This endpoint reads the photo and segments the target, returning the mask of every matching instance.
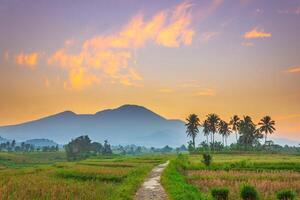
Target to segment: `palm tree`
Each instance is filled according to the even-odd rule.
[[[262,118],[258,124],[260,126],[258,130],[259,130],[260,133],[265,133],[265,144],[267,140],[267,135],[270,134],[271,134],[276,130],[274,126],[275,126],[275,121],[270,118],[272,117],[268,116],[266,116]]]
[[[187,134],[187,136],[192,137],[192,142],[194,149],[195,147],[195,137],[196,137],[198,132],[199,132],[198,128],[200,125],[200,121],[197,115],[195,114],[190,114],[186,120],[187,120],[187,123],[185,124],[187,128],[186,132]]]
[[[228,123],[222,120],[220,120],[219,127],[219,133],[222,135],[223,139],[223,146],[224,144],[224,140],[225,138],[226,145],[227,147],[227,139],[231,132],[232,132],[230,128]]]
[[[262,134],[258,131],[257,132],[256,126],[253,122],[250,116],[244,116],[244,118],[240,121],[239,128],[240,137],[239,139],[239,143],[245,146],[246,149],[248,149],[248,147],[253,147],[253,143],[254,144],[259,141],[257,140],[262,138]]]
[[[209,129],[212,134],[212,139],[213,151],[214,149],[214,136],[217,131],[218,131],[219,123],[220,119],[218,115],[214,114],[211,114],[207,115],[207,120],[209,125]]]
[[[240,118],[236,115],[235,115],[231,118],[230,123],[231,126],[232,124],[232,129],[235,133],[236,137],[236,141],[238,142],[238,133],[240,121]]]
[[[209,145],[208,139],[210,132],[209,128],[209,124],[207,120],[205,120],[202,125],[203,126],[203,130],[204,136],[206,136],[207,145]]]

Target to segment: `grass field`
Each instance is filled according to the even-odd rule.
[[[235,200],[240,199],[240,189],[242,185],[247,184],[253,185],[257,190],[261,200],[272,200],[276,199],[276,191],[283,189],[291,189],[296,191],[297,195],[300,196],[300,156],[295,155],[263,154],[241,154],[237,155],[231,154],[215,154],[213,157],[213,162],[211,166],[207,168],[201,161],[203,156],[197,155],[192,155],[187,158],[181,158],[179,162],[177,159],[177,165],[182,165],[176,168],[178,174],[175,176],[182,176],[181,184],[170,188],[171,183],[166,181],[171,180],[174,176],[175,170],[171,170],[172,166],[170,166],[164,174],[164,184],[168,191],[172,199],[210,199],[209,193],[212,188],[221,187],[226,187],[230,190],[229,197],[230,200]],[[183,193],[188,193],[190,196],[179,196]],[[195,197],[191,196],[192,193]]]
[[[11,153],[0,153],[0,199],[119,199],[131,199],[137,189],[153,166],[165,161],[166,156],[152,156],[130,157],[107,157],[93,158],[78,162],[65,162],[64,153],[31,153],[21,154]]]
[[[271,200],[275,199],[275,192],[281,189],[293,189],[300,196],[300,156],[294,155],[266,154],[214,154],[211,166],[207,167],[201,162],[203,156],[199,155],[183,155],[178,157],[162,155],[126,156],[94,157],[84,160],[76,162],[67,162],[63,152],[44,153],[42,152],[33,152],[31,153],[0,153],[0,199],[96,199],[118,200],[123,199],[131,199],[142,182],[153,167],[158,164],[164,162],[168,159],[173,160],[163,173],[162,182],[171,200],[176,200],[211,199],[210,190],[216,187],[226,187],[230,190],[229,197],[230,200],[238,200],[241,186],[246,183],[254,186],[258,191],[261,200]]]

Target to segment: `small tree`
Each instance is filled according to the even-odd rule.
[[[226,188],[214,188],[211,190],[211,194],[214,200],[228,200],[229,190]]]
[[[210,166],[210,165],[212,161],[212,157],[209,153],[205,153],[204,152],[202,161],[206,166]]]
[[[253,186],[248,185],[244,185],[241,190],[241,198],[244,200],[257,200],[259,199],[258,194],[256,190]]]
[[[294,200],[296,197],[296,195],[294,191],[288,189],[284,189],[277,192],[277,199],[280,200]]]
[[[111,155],[112,153],[111,147],[107,140],[105,140],[104,143],[103,154],[106,155]]]

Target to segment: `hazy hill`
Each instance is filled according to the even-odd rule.
[[[89,135],[92,140],[103,142],[107,138],[111,144],[133,144],[149,146],[160,147],[167,144],[173,146],[178,146],[187,142],[187,138],[185,132],[184,122],[177,120],[169,120],[141,106],[131,105],[125,105],[115,109],[105,110],[92,114],[77,114],[71,111],[67,111],[33,121],[16,125],[6,126],[0,127],[0,136],[11,139],[15,139],[18,141],[22,141],[34,138],[46,138],[61,144],[65,143],[78,136],[85,134]]]

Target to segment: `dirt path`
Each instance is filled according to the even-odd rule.
[[[161,175],[163,171],[167,166],[169,162],[168,160],[166,163],[156,166],[151,172],[149,176],[143,184],[139,189],[136,194],[134,200],[168,200],[167,195],[165,191],[160,182]]]

